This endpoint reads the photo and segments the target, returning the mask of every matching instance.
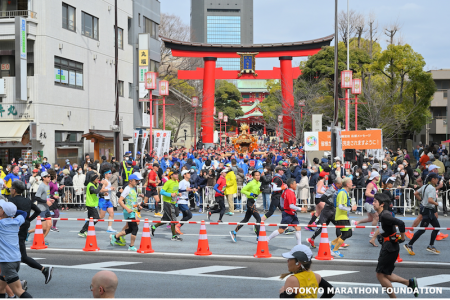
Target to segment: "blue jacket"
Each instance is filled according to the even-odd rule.
[[[298,165],[297,165],[291,175],[291,178],[295,178],[296,182],[299,183],[301,179],[301,170],[302,170],[300,166]]]
[[[318,171],[314,173],[313,173],[310,178],[309,185],[310,186],[314,187],[314,192],[316,192],[316,187],[319,177],[319,173]]]

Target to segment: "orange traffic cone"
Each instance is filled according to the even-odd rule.
[[[205,222],[206,221],[202,220],[201,225],[199,236],[197,251],[193,254],[201,256],[207,256],[212,254],[212,253],[209,248],[209,244],[208,242],[206,229]]]
[[[34,250],[42,249],[46,249],[47,247],[45,244],[42,226],[41,222],[41,218],[39,215],[37,218],[35,231],[33,239],[33,243],[30,249],[36,249]]]
[[[100,249],[97,245],[94,222],[92,216],[89,221],[88,233],[85,246],[83,249],[83,251],[99,251]]]
[[[257,250],[255,254],[254,253],[254,257],[261,258],[269,258],[272,256],[269,251],[268,244],[268,239],[266,235],[266,231],[265,229],[264,222],[261,222],[259,235],[258,239]]]
[[[155,251],[152,249],[150,233],[150,229],[147,217],[145,220],[142,237],[141,240],[140,247],[137,252],[140,253],[152,253]]]
[[[397,262],[399,263],[403,261],[403,258],[402,260],[400,256],[398,253],[398,257],[396,261]]]
[[[318,254],[315,258],[315,259],[320,260],[331,260],[335,259],[331,256],[331,254],[327,230],[325,222],[322,226],[322,230],[321,237]]]

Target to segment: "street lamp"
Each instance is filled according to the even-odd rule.
[[[156,87],[156,81],[157,73],[155,72],[146,72],[144,77],[145,83],[145,89],[149,90],[149,98],[148,103],[149,101],[149,118],[150,122],[149,126],[150,128],[149,149],[150,156],[153,156],[153,133],[152,129],[153,125],[152,114],[153,116],[152,97],[152,91],[157,88]]]
[[[160,96],[163,96],[163,130],[165,130],[166,120],[166,112],[165,105],[166,107],[165,100],[165,96],[168,96],[169,94],[169,82],[165,80],[161,80],[159,83],[159,92]]]
[[[352,71],[348,70],[345,70],[341,72],[341,88],[346,90],[345,91],[345,130],[348,131],[350,130],[349,125],[349,91],[352,87]]]
[[[220,121],[220,126],[219,141],[221,147],[221,124],[223,117],[223,112],[219,112],[218,115],[218,117]]]
[[[358,101],[358,95],[361,94],[362,88],[361,82],[362,83],[361,79],[353,79],[352,84],[352,94],[356,95],[355,96],[355,132],[357,129],[357,117],[358,109],[357,111]]]
[[[228,116],[226,115],[225,114],[223,119],[225,124],[225,133],[227,136],[226,124],[228,121]]]

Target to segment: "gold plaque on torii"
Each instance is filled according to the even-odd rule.
[[[237,52],[238,55],[240,55],[240,70],[241,70],[238,75],[238,77],[241,77],[243,73],[244,74],[253,74],[254,76],[258,76],[258,75],[255,71],[255,56],[260,53],[259,52],[247,53]]]

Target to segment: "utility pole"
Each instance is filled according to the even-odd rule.
[[[336,131],[335,126],[337,126],[338,120],[339,97],[338,92],[338,0],[335,0],[335,44],[334,59],[335,63],[334,82],[334,115],[333,122],[331,128],[331,151],[332,149],[331,158],[331,164],[333,164],[334,157],[336,156]]]
[[[119,112],[119,106],[118,83],[118,17],[117,0],[115,0],[115,123],[119,130],[114,132],[115,142],[115,155],[117,161],[121,161],[122,157],[122,147],[123,139],[121,134],[123,129],[120,125]]]

